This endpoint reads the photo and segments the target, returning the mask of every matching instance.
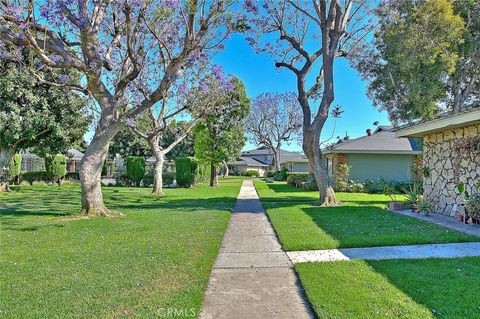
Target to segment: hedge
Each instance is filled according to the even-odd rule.
[[[9,167],[9,175],[11,179],[14,179],[20,176],[21,174],[21,166],[22,158],[21,154],[15,154],[11,159]]]
[[[139,186],[145,174],[145,160],[143,157],[137,156],[128,156],[127,159],[126,169],[127,173],[127,178],[137,186]]]
[[[246,176],[253,177],[259,177],[260,175],[258,171],[254,170],[247,170],[244,175]]]
[[[47,174],[45,171],[35,171],[31,172],[25,172],[21,174],[21,179],[28,182],[31,186],[35,182],[44,181],[42,182],[48,181]]]
[[[66,174],[66,157],[61,154],[57,154],[52,157],[48,156],[45,160],[45,164],[47,179],[50,181],[58,181],[63,178]]]
[[[176,176],[177,186],[182,187],[191,187],[195,182],[196,174],[199,173],[197,160],[193,157],[180,157],[175,159],[176,172]]]
[[[286,181],[287,179],[287,184],[297,187],[301,187],[301,184],[307,182],[309,178],[309,173],[299,172],[287,172],[286,174],[287,176]]]
[[[286,181],[287,177],[287,175],[288,169],[284,168],[282,170],[275,172],[274,176],[274,180],[279,181]]]

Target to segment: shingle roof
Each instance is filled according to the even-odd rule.
[[[378,130],[370,136],[365,136],[334,145],[331,149],[324,150],[324,154],[333,153],[361,153],[394,154],[417,154],[421,153],[421,142],[419,139],[407,138],[399,138],[395,136],[395,132],[388,130]]]
[[[273,155],[273,152],[269,149],[265,147],[261,147],[256,149],[242,152],[242,155],[249,155],[247,156],[256,155]],[[299,153],[287,151],[285,150],[281,150],[281,155],[284,154],[296,154],[298,155]]]
[[[290,162],[301,163],[308,163],[308,161],[307,157],[303,154],[299,153],[294,153],[296,154],[284,154],[280,156],[280,163],[282,164]]]
[[[244,157],[240,156],[242,157],[237,158],[237,161],[229,163],[229,164],[234,165],[240,165],[253,166],[268,167],[269,165],[250,157]]]

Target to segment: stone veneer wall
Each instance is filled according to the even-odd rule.
[[[451,215],[455,213],[452,209],[454,205],[462,203],[462,198],[459,194],[456,187],[460,182],[465,183],[467,191],[471,191],[476,183],[480,180],[480,153],[468,151],[468,152],[458,150],[458,146],[465,140],[475,138],[478,144],[480,140],[480,125],[473,125],[465,127],[447,130],[439,133],[429,134],[424,137],[423,154],[423,164],[430,172],[428,177],[424,178],[423,184],[425,197],[434,204],[434,212],[446,215]]]

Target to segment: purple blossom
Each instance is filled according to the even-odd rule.
[[[63,84],[70,82],[70,77],[66,74],[61,74],[60,76],[59,74],[58,81]]]
[[[258,14],[258,7],[256,1],[252,0],[245,0],[244,5],[245,9],[249,12],[253,13],[254,14]]]
[[[224,72],[222,67],[218,65],[214,65],[212,69],[212,72],[216,79],[220,81],[223,81],[225,77]]]
[[[208,93],[210,90],[209,85],[204,81],[203,80],[200,84],[200,90],[204,93]]]

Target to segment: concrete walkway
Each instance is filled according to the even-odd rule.
[[[436,214],[431,214],[427,216],[421,216],[420,214],[412,212],[409,210],[405,210],[403,211],[393,211],[395,213],[403,215],[426,221],[442,226],[446,228],[452,229],[463,233],[480,237],[480,225],[472,225],[466,224],[462,222],[456,221],[453,217]]]
[[[266,319],[271,318],[313,318],[311,310],[306,302],[298,280],[289,259],[279,243],[275,233],[267,217],[251,180],[245,180],[242,186],[219,253],[213,267],[207,291],[204,299],[200,318],[208,319],[213,318],[247,318],[251,319],[258,318]]]
[[[393,259],[439,258],[452,258],[472,256],[480,256],[480,242],[474,242],[472,243],[431,244],[425,245],[391,246],[364,248],[355,248],[324,250],[297,251],[287,252],[288,256],[293,263],[310,262],[325,262],[358,259],[370,260]]]

